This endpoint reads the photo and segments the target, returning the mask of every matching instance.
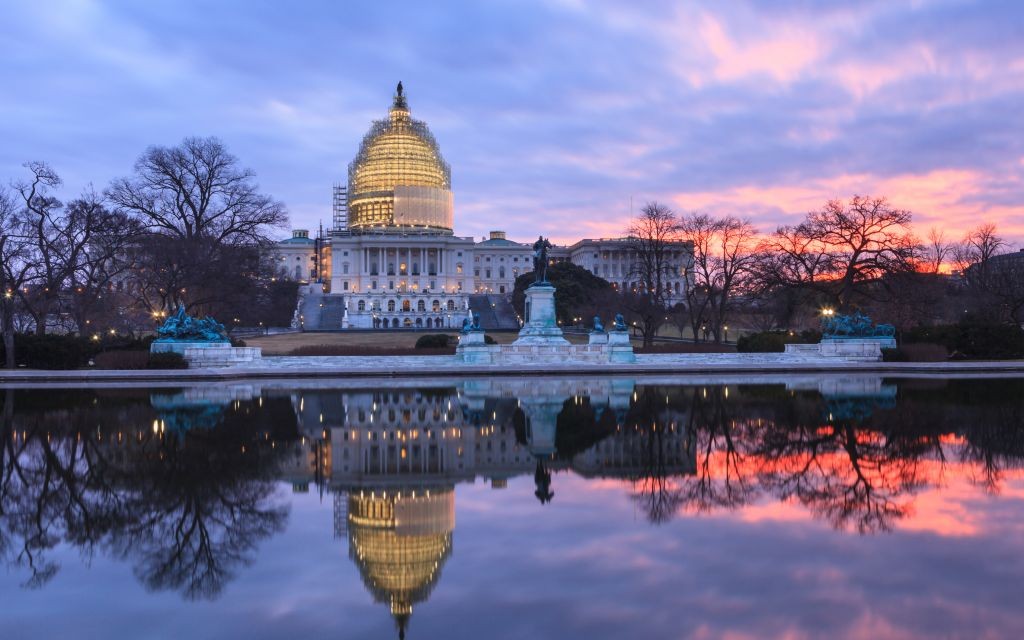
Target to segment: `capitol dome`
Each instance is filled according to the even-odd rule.
[[[354,231],[389,231],[439,233],[451,234],[453,227],[453,203],[450,168],[443,158],[437,143],[424,122],[412,119],[401,83],[399,83],[387,120],[375,121],[361,143],[359,152],[348,168],[348,206],[349,228]]]

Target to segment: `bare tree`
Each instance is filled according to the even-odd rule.
[[[907,210],[895,208],[883,197],[855,196],[847,203],[837,200],[829,201],[821,210],[810,212],[800,225],[779,227],[771,240],[771,247],[780,254],[773,277],[781,284],[812,289],[842,309],[849,309],[857,295],[867,295],[868,285],[890,274],[914,270],[921,250],[908,229],[913,215]]]
[[[138,220],[147,235],[139,241],[140,277],[135,289],[140,293],[140,301],[149,311],[166,311],[180,302],[207,310],[232,294],[224,285],[226,281],[251,279],[259,250],[272,242],[268,232],[287,223],[287,213],[283,204],[260,192],[252,171],[241,167],[236,159],[217,138],[186,138],[180,145],[173,147],[149,147],[136,163],[134,176],[115,180],[106,194],[119,211]]]
[[[946,239],[944,231],[933,226],[929,231],[927,238],[928,242],[926,248],[925,254],[926,260],[924,264],[927,271],[933,274],[938,274],[946,260],[954,256],[954,244]]]
[[[696,311],[690,316],[695,337],[699,326],[708,326],[716,342],[720,342],[738,289],[745,285],[744,281],[751,272],[760,248],[756,230],[750,222],[731,216],[712,218],[704,214],[693,214],[682,219],[679,230],[693,243],[693,292],[689,296],[691,307]]]
[[[966,234],[962,241],[953,248],[954,260],[970,287],[985,291],[991,288],[990,267],[990,259],[1005,252],[1008,246],[1005,240],[998,235],[996,225],[991,223],[983,223]]]
[[[107,303],[113,299],[117,285],[122,285],[134,261],[136,244],[139,238],[139,225],[135,220],[122,213],[109,210],[101,197],[89,188],[80,197],[67,205],[65,219],[68,245],[74,249],[69,258],[71,268],[67,285],[68,309],[80,333],[85,332],[95,316],[106,310],[106,326],[113,326],[116,315],[126,312],[127,301],[123,300],[112,310]]]
[[[30,276],[32,263],[29,259],[28,238],[16,199],[5,189],[0,186],[0,332],[2,332],[5,357],[4,367],[15,368],[15,346],[14,342],[15,326],[15,317],[20,299],[19,295]]]
[[[668,207],[655,201],[644,206],[639,215],[631,221],[628,231],[631,263],[629,275],[638,285],[636,291],[624,291],[626,306],[638,320],[638,325],[642,333],[644,346],[650,346],[658,329],[666,317],[667,299],[671,279],[679,274],[685,267],[676,256],[679,249],[673,245],[680,240],[677,215]]]
[[[31,174],[31,179],[14,184],[16,191],[20,194],[23,206],[22,218],[26,235],[31,239],[30,250],[31,275],[28,285],[19,289],[19,295],[27,310],[34,320],[37,335],[45,334],[48,319],[59,302],[61,290],[69,271],[69,254],[72,249],[68,246],[61,213],[64,206],[50,191],[63,184],[58,174],[44,162],[35,161],[24,164]]]
[[[957,265],[961,271],[965,294],[976,315],[999,322],[1024,323],[1024,259],[1009,254],[1011,247],[999,234],[994,224],[986,223],[967,233],[962,242],[955,247],[954,254]]]
[[[713,269],[710,257],[712,255],[716,230],[716,223],[709,215],[693,214],[683,218],[680,223],[680,232],[693,246],[692,270],[692,281],[687,289],[686,298],[689,311],[688,317],[693,335],[694,344],[698,341],[698,336],[702,333],[714,304],[714,297],[709,284],[710,274]]]

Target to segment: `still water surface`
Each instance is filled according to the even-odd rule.
[[[2,390],[0,470],[0,625],[3,638],[279,638],[412,638],[1021,637],[1024,620],[1024,380],[890,380],[859,378],[681,386],[629,380],[475,380],[430,386],[393,380],[376,386],[210,386],[176,389]]]

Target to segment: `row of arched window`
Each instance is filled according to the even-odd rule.
[[[387,312],[395,313],[398,309],[398,302],[394,299],[390,299],[385,304]],[[437,313],[442,311],[442,302],[438,299],[431,300],[431,312]],[[408,299],[401,300],[401,312],[412,312],[412,301]],[[416,302],[416,311],[422,313],[427,311],[426,301],[421,299]],[[367,312],[367,303],[364,299],[357,302],[357,311],[362,312]],[[456,311],[456,304],[454,300],[448,300],[444,308],[448,311]],[[381,309],[378,301],[373,301],[370,307],[370,311],[380,311]]]
[[[400,319],[396,317],[392,318],[379,318],[375,317],[373,320],[373,328],[444,328],[444,322],[441,317],[431,318],[418,318],[414,319],[407,317]]]

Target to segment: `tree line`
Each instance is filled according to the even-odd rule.
[[[761,233],[750,220],[732,215],[714,216],[698,212],[680,215],[662,203],[649,202],[629,225],[630,277],[639,284],[636,291],[621,291],[630,320],[649,346],[660,328],[670,322],[693,337],[720,342],[726,339],[730,320],[741,321],[748,330],[773,330],[811,327],[823,308],[846,314],[859,309],[902,328],[970,318],[991,323],[1024,323],[1024,259],[999,259],[1011,249],[992,224],[982,224],[957,241],[950,240],[942,230],[932,229],[925,240],[914,235],[911,211],[893,206],[885,197],[854,196],[847,201],[831,200],[797,224],[780,226],[770,233]],[[685,300],[671,305],[666,280],[684,271],[687,283]],[[669,257],[680,241],[689,244],[693,254],[686,265]]]
[[[264,250],[274,242],[271,233],[288,225],[286,205],[261,191],[254,176],[217,138],[187,138],[175,147],[150,146],[137,160],[130,175],[114,180],[102,192],[88,186],[81,194],[65,202],[59,197],[63,183],[56,170],[44,162],[26,162],[24,175],[0,189],[0,330],[3,334],[7,366],[14,366],[14,333],[72,332],[93,336],[150,329],[181,303],[192,313],[206,313],[243,324],[280,294],[271,254]]]

